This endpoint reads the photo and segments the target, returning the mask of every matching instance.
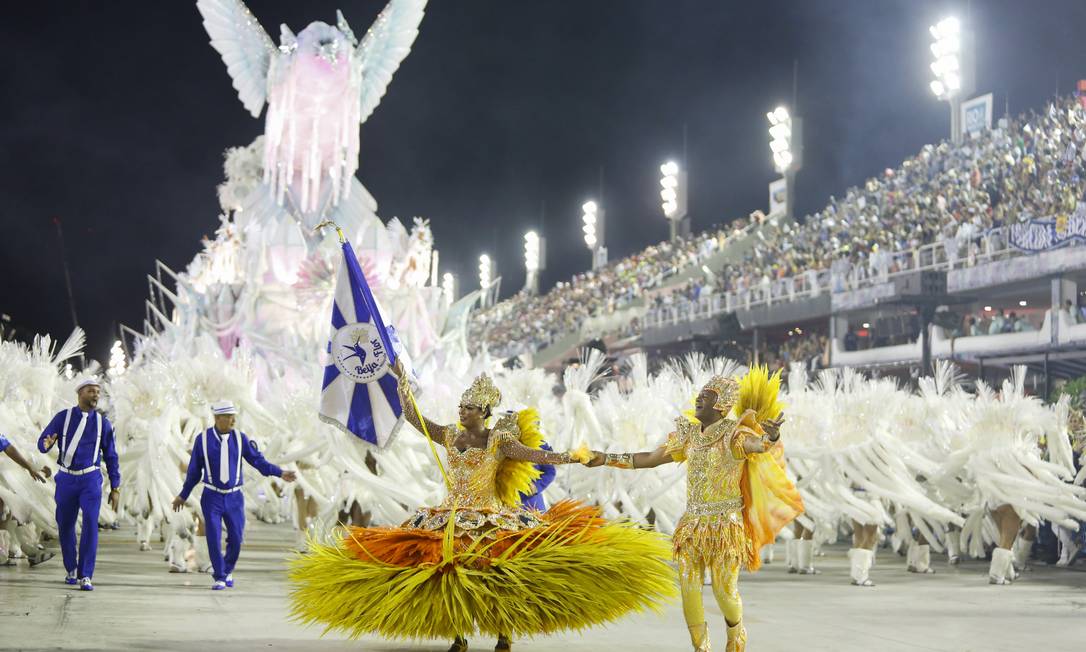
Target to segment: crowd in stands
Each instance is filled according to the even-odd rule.
[[[722,228],[700,234],[692,238],[660,243],[596,270],[587,271],[541,295],[533,295],[522,292],[477,314],[471,324],[471,340],[477,342],[485,340],[492,354],[502,357],[534,351],[549,344],[558,336],[576,331],[584,320],[592,316],[613,312],[641,295],[642,291],[655,287],[675,274],[692,265],[699,264],[719,250],[732,237],[737,237],[748,229],[747,220],[737,220]]]
[[[900,255],[928,244],[942,249],[947,260],[969,264],[979,251],[980,240],[993,229],[1018,221],[1071,214],[1086,191],[1086,113],[1076,97],[1056,98],[1042,111],[1002,120],[996,128],[967,136],[962,144],[927,145],[900,166],[847,191],[843,198],[832,197],[825,208],[797,223],[769,222],[757,232],[758,242],[739,263],[728,265],[717,275],[715,293],[745,296],[758,291],[784,296],[795,289],[795,278],[805,278],[807,287],[819,287],[828,274],[837,291],[846,280],[894,273],[909,264],[910,256]],[[697,263],[728,242],[723,228],[673,245],[663,242],[596,272],[585,273],[537,298],[519,295],[480,314],[473,323],[492,347],[516,348],[525,343],[530,350],[553,340],[557,335],[574,331],[584,318],[615,309],[686,266]],[[692,286],[658,299],[671,307],[700,300],[708,288]]]
[[[831,198],[828,206],[798,224],[762,229],[762,240],[742,262],[725,268],[721,291],[743,296],[750,292],[773,290],[775,296],[786,296],[796,277],[829,273],[836,291],[850,280],[899,272],[911,257],[898,255],[931,244],[939,245],[946,260],[970,265],[980,248],[980,239],[993,229],[1014,222],[1073,213],[1086,190],[1086,113],[1075,97],[1055,99],[1045,111],[1002,121],[997,128],[977,134],[957,146],[947,142],[927,146],[895,170],[889,169],[860,188],[849,189],[843,199]]]

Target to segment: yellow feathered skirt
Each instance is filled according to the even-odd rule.
[[[419,527],[375,528],[347,528],[333,544],[310,543],[308,553],[295,557],[290,564],[292,617],[303,623],[324,625],[324,631],[341,630],[354,638],[370,633],[389,638],[450,638],[474,633],[521,636],[585,629],[639,610],[657,609],[677,592],[668,539],[627,522],[610,522],[601,517],[598,509],[565,500],[543,514],[531,512],[510,530],[497,527],[471,533],[458,526],[456,518],[444,518],[441,531]]]

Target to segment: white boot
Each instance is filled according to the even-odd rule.
[[[210,572],[212,567],[208,550],[206,536],[196,536],[194,542],[197,570],[198,572],[205,573]]]
[[[149,516],[141,520],[137,527],[137,538],[139,545],[141,551],[147,551],[151,550],[150,539],[154,529],[154,518]]]
[[[1072,566],[1080,548],[1074,540],[1072,532],[1061,526],[1053,524],[1053,529],[1058,537],[1060,553],[1056,566],[1067,567]]]
[[[1013,556],[1013,567],[1015,571],[1015,579],[1020,572],[1032,569],[1029,563],[1029,557],[1034,541],[1018,537],[1015,542],[1012,548]]]
[[[821,573],[813,565],[813,541],[809,540],[799,540],[797,543],[798,573],[805,575],[813,575]]]
[[[762,563],[767,565],[772,563],[774,558],[774,546],[772,542],[762,547],[761,552],[761,557]]]
[[[905,513],[899,512],[894,519],[894,532],[889,536],[891,548],[896,552],[900,554],[902,550],[913,543],[911,528],[909,524],[908,517]]]
[[[913,560],[913,572],[924,574],[934,574],[935,570],[931,568],[930,557],[930,545],[916,545]]]
[[[169,545],[168,552],[169,572],[174,573],[185,573],[189,571],[186,555],[190,541],[181,536],[175,535],[171,537]]]
[[[799,566],[797,550],[799,542],[797,539],[791,539],[786,541],[786,562],[788,573],[793,574],[797,573],[799,570]]]
[[[851,548],[848,554],[850,561],[850,572],[852,584],[858,586],[870,587],[875,585],[869,578],[869,571],[871,567],[873,554],[871,550],[860,548]]]
[[[917,545],[915,541],[909,541],[907,545],[906,564],[907,571],[913,573],[917,572],[916,569],[916,559]]]
[[[15,565],[15,561],[9,557],[10,536],[6,529],[0,529],[0,566],[6,566]]]
[[[992,556],[989,573],[989,583],[996,585],[1006,585],[1011,583],[1013,575],[1013,553],[1008,549],[996,547],[992,552]]]
[[[951,531],[947,533],[946,544],[948,559],[948,563],[952,565],[956,565],[960,563],[960,539],[961,533],[958,531]]]

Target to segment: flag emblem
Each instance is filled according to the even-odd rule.
[[[331,351],[334,363],[338,370],[356,383],[371,383],[383,377],[389,371],[389,361],[387,353],[378,331],[371,323],[361,322],[343,326],[334,333],[331,342]]]

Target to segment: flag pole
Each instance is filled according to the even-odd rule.
[[[423,416],[412,391],[409,383],[405,383],[407,396],[422,428],[423,433],[448,490],[452,489],[451,482],[437,451]],[[338,224],[331,220],[326,220],[313,227],[316,232],[329,225],[335,228],[341,245],[348,244],[344,234]],[[386,345],[391,358],[395,353],[390,345]],[[376,306],[373,306],[373,311],[376,316]]]

